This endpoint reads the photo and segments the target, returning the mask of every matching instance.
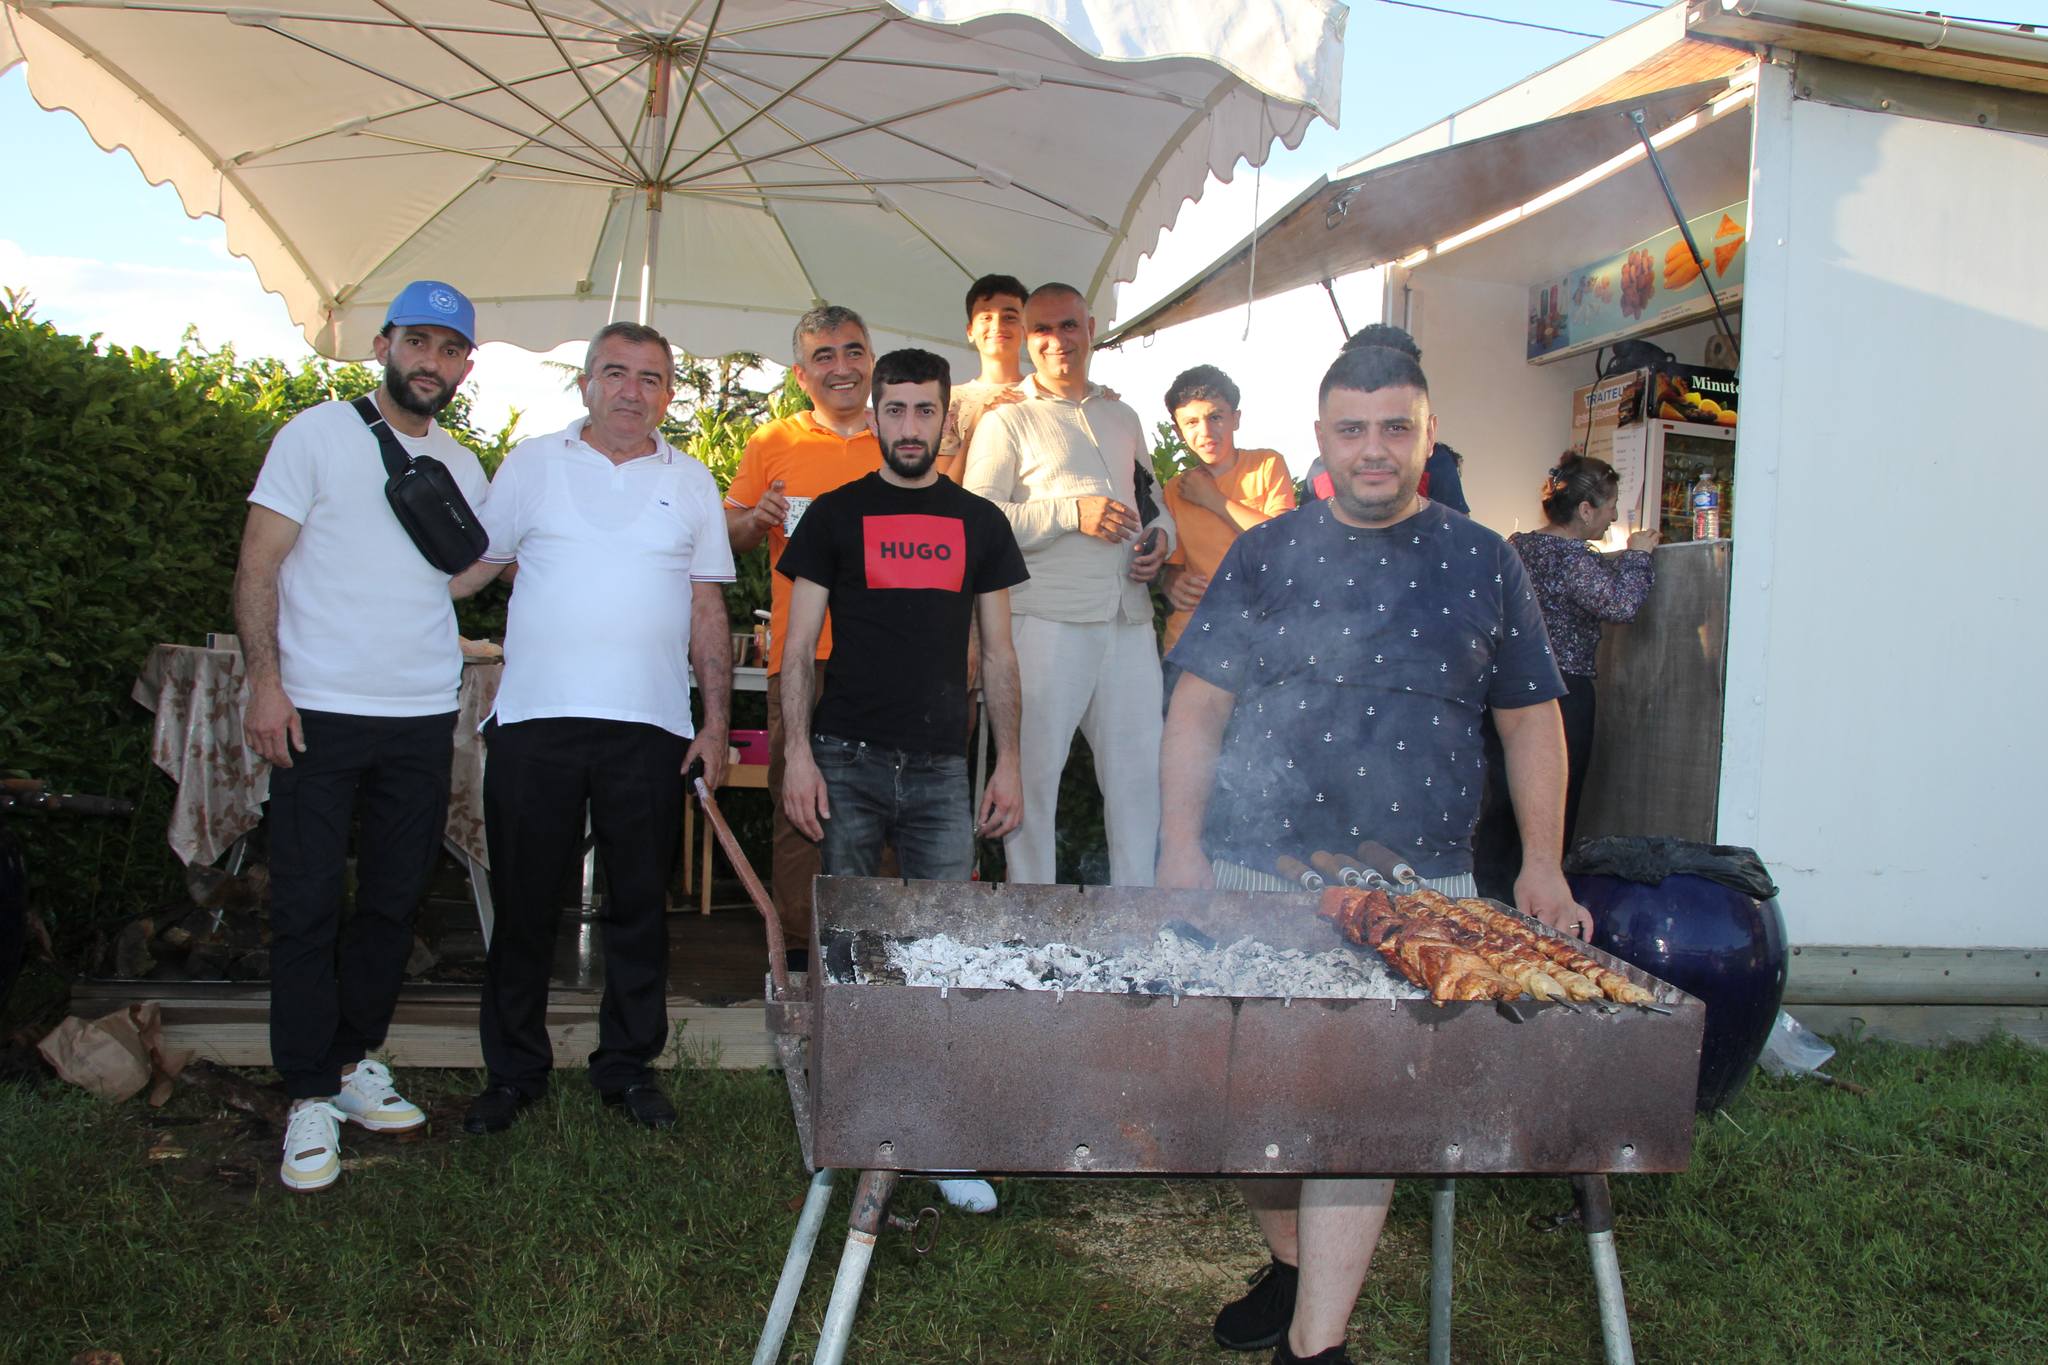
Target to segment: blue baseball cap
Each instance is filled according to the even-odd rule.
[[[475,344],[475,310],[470,300],[452,285],[436,280],[416,280],[406,285],[392,301],[385,320],[385,327],[430,325],[443,327],[455,332],[474,348]]]

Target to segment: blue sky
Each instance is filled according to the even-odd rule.
[[[70,114],[39,109],[19,68],[0,78],[0,184],[10,187],[0,207],[0,286],[29,287],[41,316],[70,331],[103,333],[108,341],[170,349],[188,322],[211,344],[232,343],[245,354],[307,355],[278,298],[261,290],[251,266],[227,254],[218,220],[187,218],[173,189],[149,186],[126,153],[103,154]],[[1317,123],[1297,149],[1271,158],[1256,189],[1261,212],[1269,212],[1321,175],[1564,58],[1594,39],[1502,25],[1369,0],[1353,0],[1347,36],[1342,129]],[[1126,312],[1176,283],[1244,234],[1253,222],[1254,176],[1242,174],[1189,207],[1123,297]],[[511,405],[527,410],[526,434],[562,424],[575,406],[527,352],[486,346],[477,375],[480,413],[491,420]],[[1140,394],[1164,387],[1157,374],[1202,361],[1256,368],[1256,339],[1240,348],[1213,328],[1198,343],[1169,333],[1148,355],[1106,356],[1100,377]],[[1432,4],[1606,35],[1653,12],[1629,0],[1431,0]],[[2048,0],[1974,0],[1972,14],[2048,24]],[[1246,439],[1262,436],[1256,405],[1261,390],[1293,407],[1293,386],[1247,372]],[[1362,281],[1341,298],[1354,327],[1377,309],[1377,294]],[[1286,336],[1286,322],[1254,315],[1255,326]],[[1294,463],[1306,464],[1307,452],[1289,452]]]

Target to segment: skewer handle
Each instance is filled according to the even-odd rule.
[[[722,814],[704,779],[704,766],[700,758],[691,762],[683,775],[693,790],[733,868],[738,874],[747,893],[764,920],[770,975],[778,997],[786,997],[789,987],[785,945],[779,918],[771,900]],[[710,870],[707,865],[703,874],[709,879]]]
[[[1326,850],[1319,850],[1311,855],[1310,862],[1329,882],[1338,882],[1347,887],[1356,887],[1363,884],[1364,876],[1362,869]]]
[[[1283,855],[1276,860],[1277,874],[1286,880],[1298,882],[1307,890],[1320,891],[1326,884],[1323,876],[1299,860],[1292,857]]]

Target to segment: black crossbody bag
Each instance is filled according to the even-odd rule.
[[[410,456],[402,447],[371,396],[357,397],[352,404],[376,437],[387,474],[386,495],[394,514],[424,558],[440,571],[454,576],[477,561],[488,546],[488,537],[446,465],[431,456]]]

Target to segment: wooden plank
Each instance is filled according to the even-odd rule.
[[[2048,1006],[2048,949],[1891,947],[1847,945],[1802,945],[1791,949],[1785,998],[1786,1004],[1890,1005],[1916,1004]]]
[[[146,1000],[160,1004],[167,1041],[229,1066],[270,1066],[268,1035],[269,991],[267,984],[86,981],[73,986],[71,1012],[91,1018]],[[409,984],[402,989],[385,1048],[400,1066],[477,1067],[482,1065],[478,1032],[479,987]],[[672,994],[669,1005],[673,1044],[657,1066],[708,1063],[738,1069],[778,1064],[759,1000],[716,1006]],[[600,990],[556,987],[549,998],[548,1028],[559,1067],[580,1068],[595,1047]]]
[[[671,1009],[671,1046],[656,1063],[657,1067],[712,1065],[729,1069],[745,1069],[778,1064],[761,1005],[719,1008],[692,1006]],[[200,1056],[233,1066],[269,1066],[268,1014],[244,1013],[239,1017],[196,1020],[166,1008],[164,1036],[169,1045],[192,1048]],[[399,1067],[476,1068],[482,1065],[473,1006],[462,1022],[393,1022],[383,1050]],[[577,1017],[550,1010],[549,1031],[558,1069],[580,1069],[596,1045],[598,1024],[594,1014]]]
[[[1791,1011],[1806,1028],[1836,1038],[1853,1035],[1919,1046],[1932,1046],[1977,1041],[2003,1032],[2036,1047],[2048,1047],[2048,1009],[2024,1006],[1866,1005],[1806,1005]]]

